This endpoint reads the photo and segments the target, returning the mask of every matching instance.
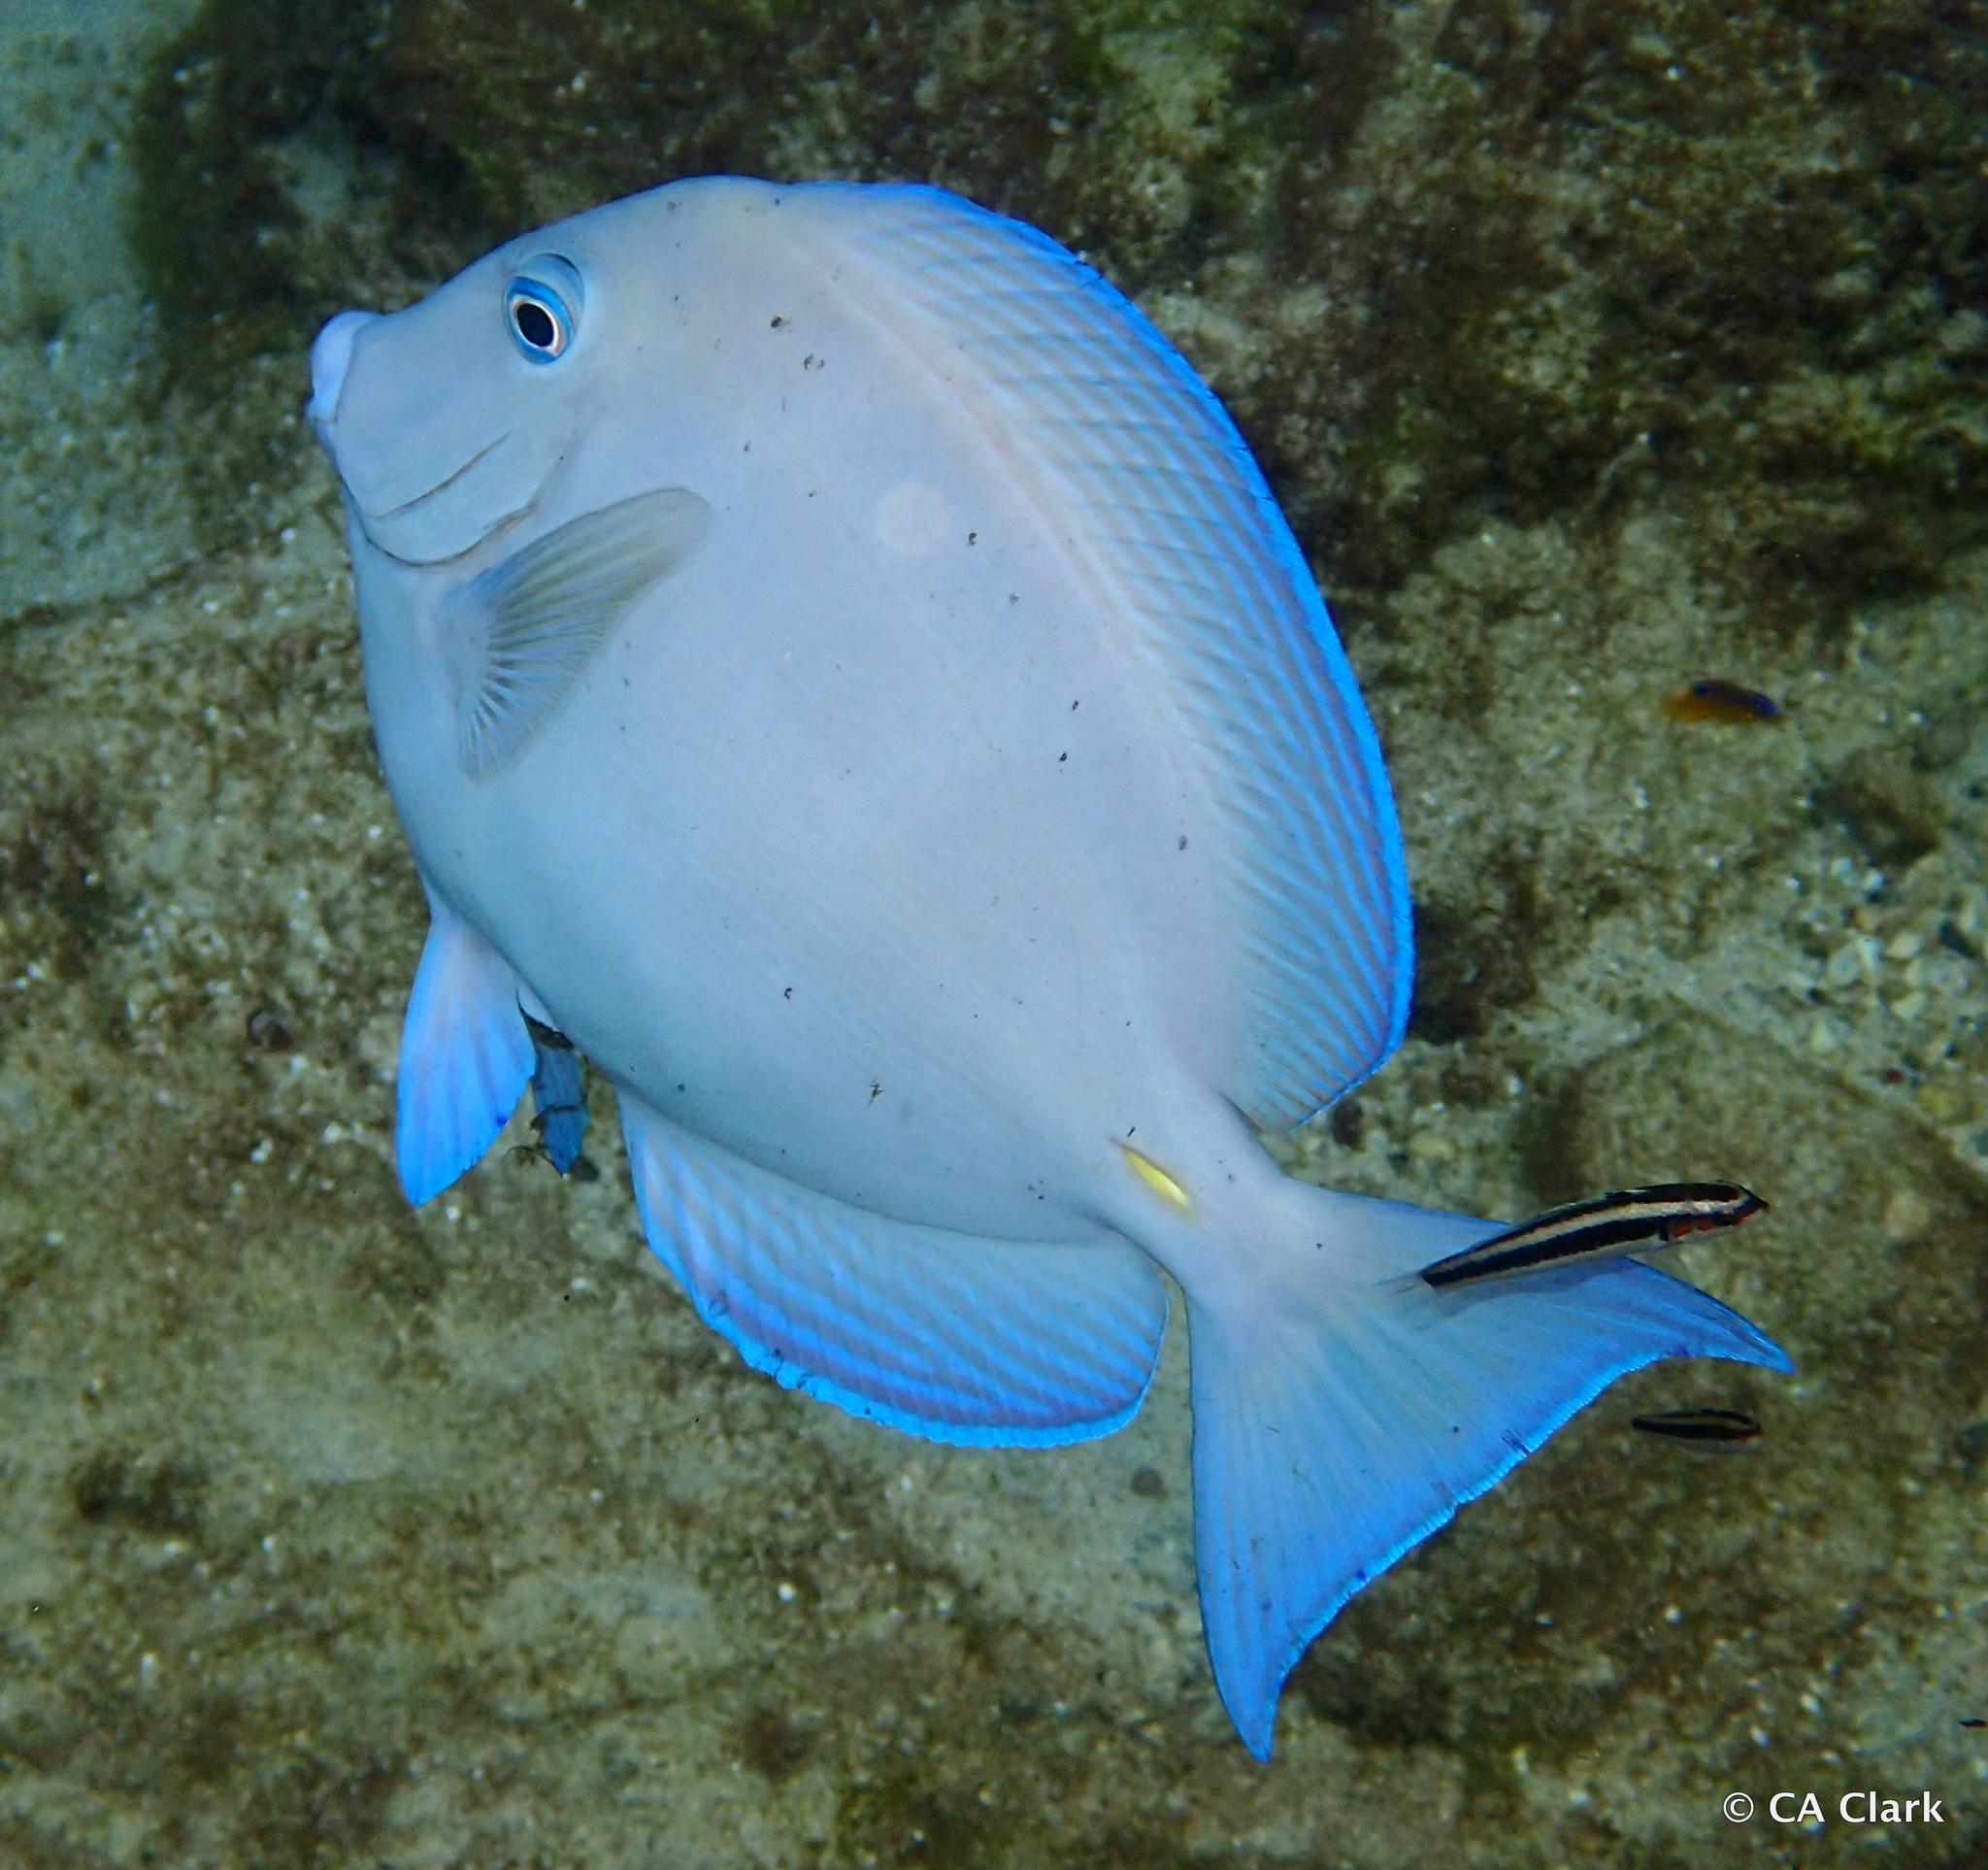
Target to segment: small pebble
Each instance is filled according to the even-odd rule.
[[[1839,988],[1847,987],[1862,979],[1866,970],[1863,940],[1854,940],[1840,947],[1830,955],[1822,974],[1826,985]]]
[[[272,1052],[286,1052],[293,1046],[295,1038],[276,1012],[265,1008],[249,1013],[246,1022],[246,1036],[248,1043],[257,1049]]]
[[[1879,1225],[1881,1236],[1887,1245],[1896,1246],[1905,1244],[1922,1236],[1933,1220],[1934,1213],[1930,1204],[1916,1189],[1899,1188],[1888,1193],[1880,1215]]]
[[[1965,1085],[1948,1080],[1934,1079],[1921,1085],[1915,1096],[1916,1103],[1934,1121],[1950,1127],[1967,1121],[1971,1115],[1972,1101]]]

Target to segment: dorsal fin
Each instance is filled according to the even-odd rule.
[[[858,299],[928,359],[959,353],[969,368],[950,382],[1036,481],[1045,516],[1135,623],[1134,654],[1161,673],[1160,686],[1197,755],[1210,807],[1227,830],[1223,864],[1230,906],[1242,939],[1243,1033],[1222,1092],[1260,1126],[1282,1129],[1302,1120],[1366,1076],[1394,1049],[1405,1026],[1411,971],[1408,895],[1400,840],[1377,740],[1310,573],[1256,464],[1225,411],[1178,354],[1125,296],[1045,236],[933,188],[849,188],[846,232],[890,289]]]

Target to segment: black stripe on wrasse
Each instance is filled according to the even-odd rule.
[[[1733,1448],[1758,1441],[1763,1431],[1760,1419],[1744,1412],[1715,1406],[1640,1415],[1632,1418],[1632,1426],[1644,1433],[1678,1443],[1706,1448]]]
[[[1419,1278],[1430,1286],[1440,1287],[1673,1245],[1691,1233],[1738,1225],[1769,1205],[1739,1184],[1686,1183],[1618,1190],[1546,1212],[1420,1270]]]

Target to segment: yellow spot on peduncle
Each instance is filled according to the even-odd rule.
[[[1187,1190],[1169,1174],[1137,1150],[1120,1142],[1119,1147],[1131,1165],[1149,1187],[1170,1203],[1183,1212],[1191,1212],[1191,1202]]]

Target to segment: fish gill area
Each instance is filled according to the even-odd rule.
[[[26,1865],[1034,1867],[1971,1863],[1987,1843],[1988,1582],[1988,8],[1959,0],[1187,3],[547,0],[21,2],[0,46],[0,1861]],[[400,305],[520,227],[678,174],[933,180],[1044,227],[1128,289],[1221,393],[1260,456],[1330,599],[1384,742],[1408,847],[1420,956],[1409,1040],[1377,1078],[1276,1151],[1334,1186],[1509,1217],[1607,1186],[1718,1174],[1759,1189],[1773,1213],[1673,1257],[1787,1346],[1797,1377],[1672,1362],[1624,1382],[1344,1610],[1292,1677],[1271,1763],[1247,1757],[1215,1704],[1193,1602],[1184,1346],[1176,1327],[1148,1407],[1117,1437],[1046,1454],[934,1448],[778,1390],[705,1330],[640,1242],[607,1093],[595,1089],[596,1183],[558,1182],[520,1118],[456,1189],[410,1212],[391,1170],[392,1071],[422,902],[372,756],[335,487],[299,419],[310,331],[343,304]],[[1766,1426],[1746,1452],[1704,1457],[1633,1432],[1635,1412],[1743,1407]],[[1772,696],[1773,718],[1688,719],[1666,703],[1707,677]],[[1942,1798],[1942,1822],[1852,1823],[1838,1799],[1856,1787]],[[1821,1821],[1773,1818],[1786,1789],[1819,1794]]]

